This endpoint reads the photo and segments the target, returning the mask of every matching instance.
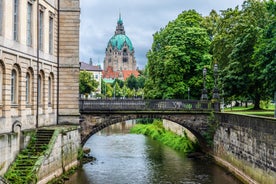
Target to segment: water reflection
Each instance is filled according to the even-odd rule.
[[[107,133],[102,132],[101,135],[93,135],[88,141],[85,146],[91,148],[91,155],[98,159],[93,163],[85,164],[76,174],[71,177],[67,184],[79,183],[82,184],[143,184],[159,184],[168,183],[176,184],[180,183],[189,184],[219,184],[224,183],[239,184],[240,182],[236,180],[219,167],[213,164],[210,159],[196,160],[187,158],[181,153],[175,151],[157,142],[142,135],[138,135],[125,133],[115,134],[111,134],[110,130],[107,130]]]

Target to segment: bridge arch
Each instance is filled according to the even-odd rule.
[[[207,149],[206,142],[204,136],[208,128],[208,118],[210,115],[210,113],[200,113],[202,114],[194,113],[179,113],[176,112],[172,113],[145,113],[141,114],[141,113],[124,114],[120,113],[120,114],[116,113],[108,114],[99,114],[95,113],[83,114],[81,116],[81,142],[83,146],[89,138],[93,135],[105,128],[111,125],[129,120],[148,118],[155,119],[163,119],[171,121],[189,130],[197,139],[202,149]]]

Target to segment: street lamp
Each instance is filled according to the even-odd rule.
[[[218,71],[218,66],[215,62],[214,69],[214,82],[213,97],[212,95],[213,99],[217,99],[216,100],[220,98],[219,93],[219,91],[217,87],[217,83]]]
[[[204,66],[203,73],[203,87],[202,91],[201,100],[208,100],[207,89],[206,91],[205,83],[207,71],[207,70]]]

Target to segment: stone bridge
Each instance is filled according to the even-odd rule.
[[[218,163],[225,167],[232,173],[242,179],[246,183],[268,183],[276,183],[276,118],[272,118],[221,113],[219,111],[219,104],[207,101],[161,100],[80,100],[79,104],[81,116],[81,137],[82,145],[95,133],[110,125],[128,120],[144,118],[157,118],[170,120],[190,130],[197,138],[200,145],[204,150],[208,149]],[[205,134],[210,135],[210,129],[212,136],[214,133],[212,149],[206,146]],[[215,112],[213,117],[211,112]]]
[[[200,144],[204,149],[205,145],[205,141],[203,137],[207,130],[211,122],[207,122],[211,112],[219,110],[219,104],[212,104],[208,101],[180,100],[143,100],[139,99],[131,100],[125,99],[123,100],[80,100],[81,126],[82,131],[81,132],[82,142],[83,146],[87,140],[94,134],[103,129],[113,124],[123,122],[127,120],[147,118],[153,118],[164,119],[172,121],[186,128],[194,134],[197,138]]]

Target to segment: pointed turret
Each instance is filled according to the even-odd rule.
[[[116,28],[115,35],[117,35],[121,34],[125,35],[125,34],[122,18],[121,17],[121,13],[119,13],[119,19],[118,19]]]

